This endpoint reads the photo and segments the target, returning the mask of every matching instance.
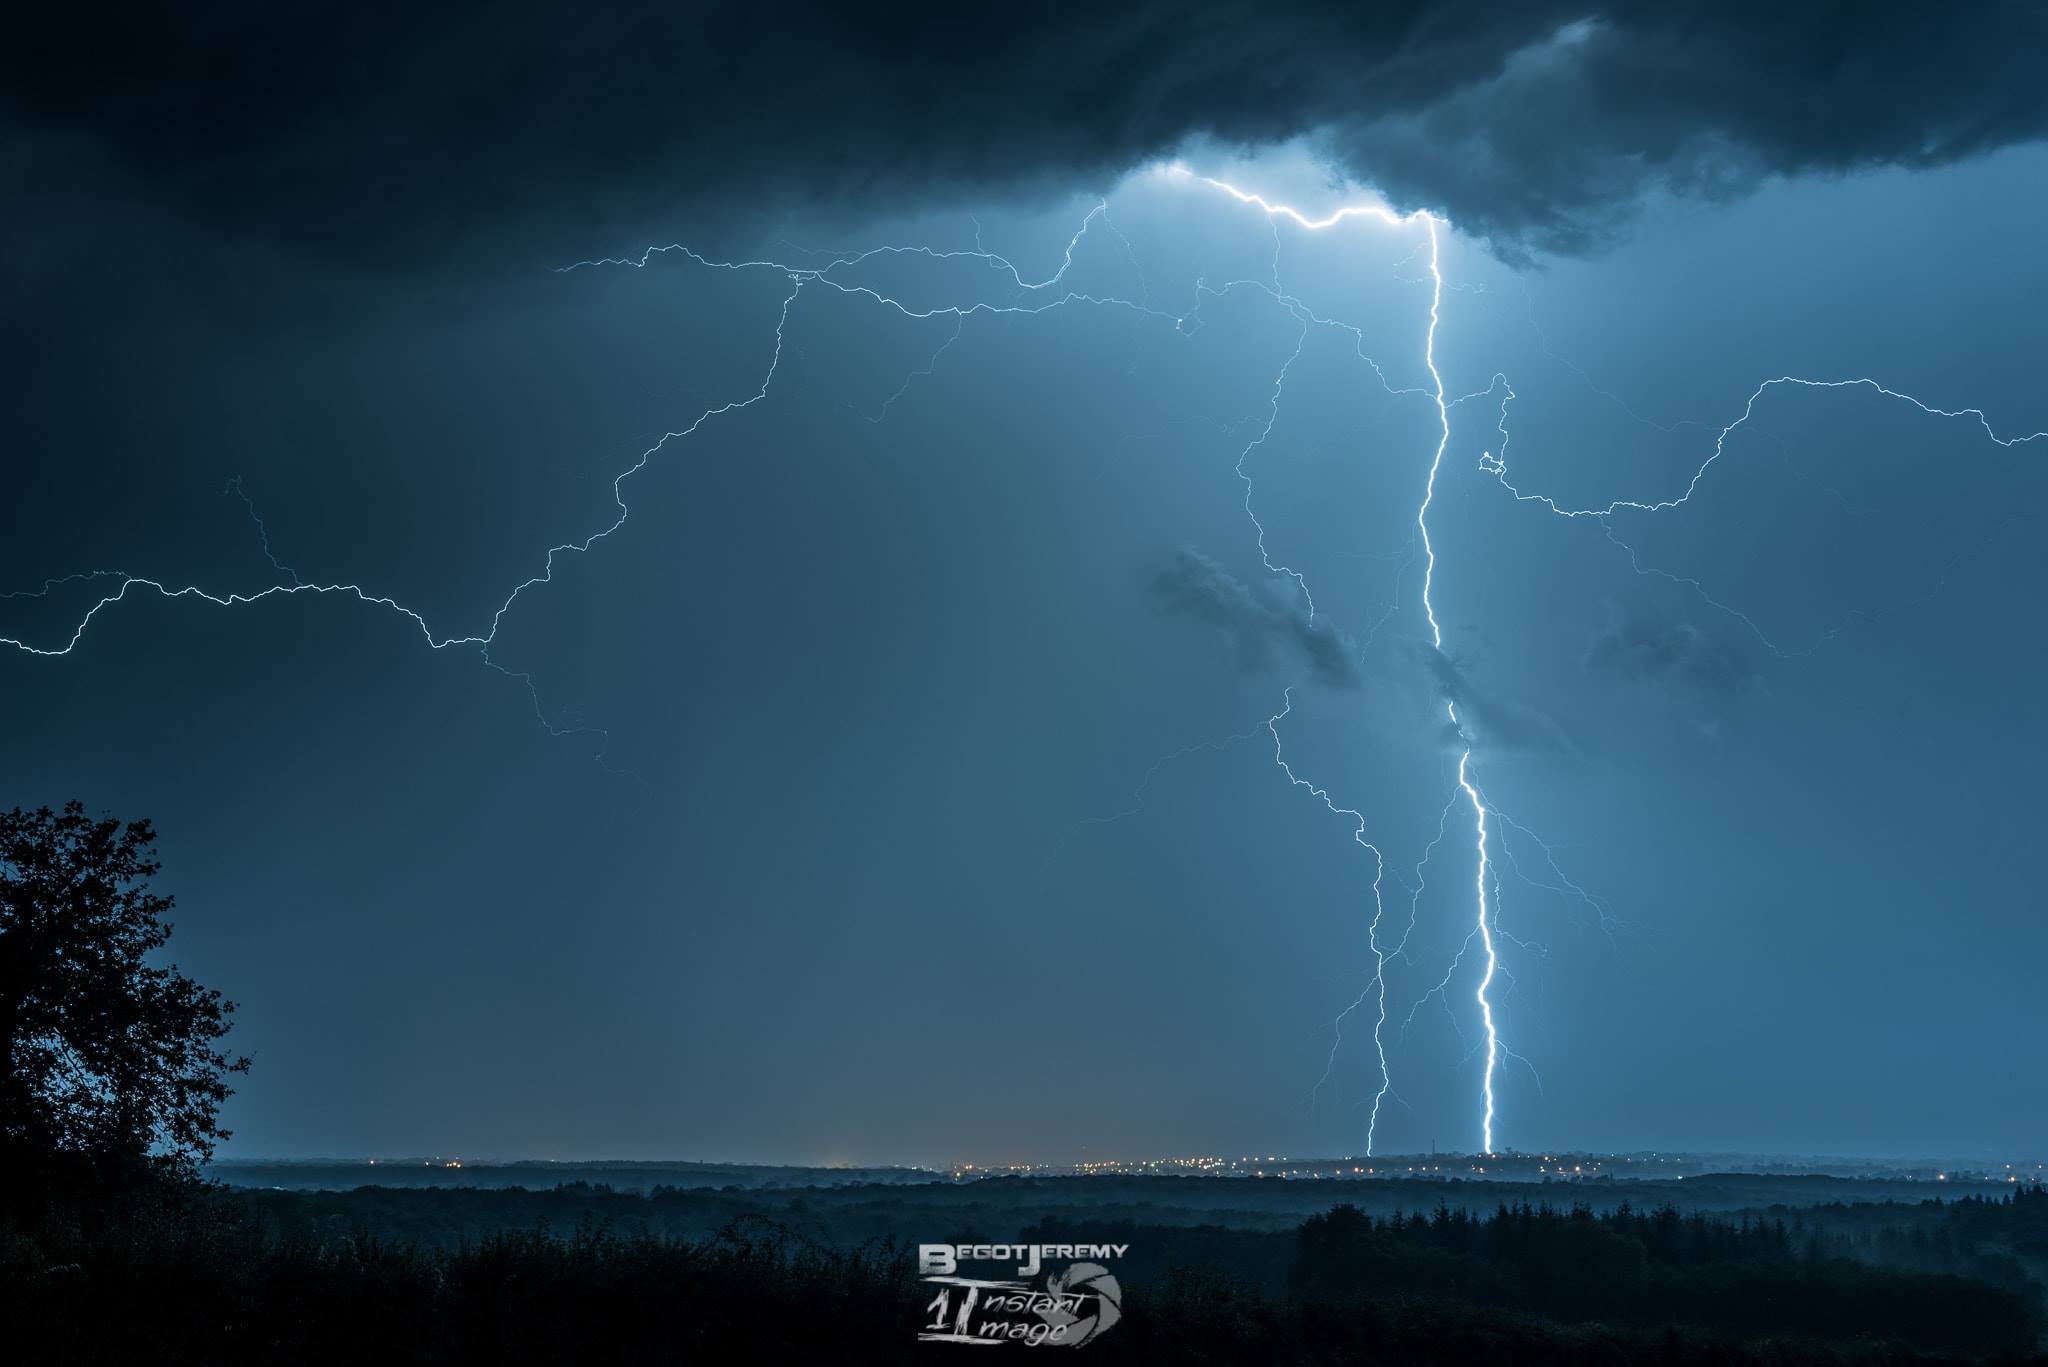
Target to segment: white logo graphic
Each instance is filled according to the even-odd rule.
[[[1101,1244],[998,1244],[976,1245],[922,1244],[918,1248],[920,1277],[935,1289],[918,1336],[921,1342],[976,1343],[1018,1342],[1031,1346],[1081,1346],[1108,1331],[1121,1318],[1121,1288],[1103,1261],[1122,1257],[1129,1246]],[[963,1263],[1015,1264],[1015,1276],[982,1278],[960,1275]],[[1047,1260],[1068,1260],[1064,1269],[1044,1271]]]

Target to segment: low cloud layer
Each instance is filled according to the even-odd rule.
[[[1236,643],[1241,660],[1249,667],[1263,668],[1280,655],[1304,662],[1315,678],[1332,687],[1354,688],[1361,682],[1353,646],[1325,617],[1311,620],[1298,594],[1285,595],[1253,589],[1227,572],[1222,566],[1196,552],[1184,549],[1152,581],[1154,600],[1163,613],[1188,616],[1220,629]]]
[[[1768,177],[1881,165],[1933,166],[2042,136],[2048,121],[2037,78],[2048,43],[2048,12],[2012,0],[1960,7],[1560,0],[1126,5],[1116,11],[794,3],[564,7],[463,3],[411,8],[225,0],[203,8],[37,9],[16,20],[0,53],[0,137],[57,143],[213,230],[345,258],[395,263],[430,259],[477,239],[538,227],[585,242],[650,216],[768,211],[797,202],[868,210],[1107,181],[1198,138],[1251,147],[1311,134],[1345,170],[1404,204],[1436,208],[1512,253],[1597,245],[1652,188],[1726,196]]]
[[[1493,696],[1473,686],[1468,675],[1458,661],[1425,643],[1418,647],[1439,697],[1457,709],[1457,725],[1446,722],[1447,742],[1454,745],[1475,745],[1498,750],[1532,751],[1576,757],[1580,749],[1552,717],[1526,705]]]

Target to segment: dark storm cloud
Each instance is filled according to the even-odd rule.
[[[2038,97],[2035,73],[2048,43],[2048,10],[2038,4],[1999,4],[1955,10],[1926,6],[1792,4],[1622,6],[1573,24],[1429,106],[1338,121],[1327,150],[1398,199],[1445,205],[1462,229],[1511,245],[1570,251],[1598,242],[1653,187],[1706,198],[1742,193],[1769,176],[1842,171],[1875,165],[1931,167],[2044,135],[2048,105]]]
[[[917,202],[1106,179],[1199,137],[1252,146],[1323,129],[1325,146],[1359,177],[1519,250],[1585,247],[1659,184],[1708,195],[1740,191],[1767,175],[1880,164],[1933,165],[2042,135],[2048,116],[2036,84],[2048,23],[2039,4],[1920,6],[1444,0],[1433,3],[1147,4],[1118,9],[769,3],[579,7],[226,3],[202,7],[42,8],[15,20],[0,51],[0,111],[21,131],[87,148],[152,195],[220,230],[368,260],[416,259],[489,232],[601,238],[657,214],[767,211],[800,201],[870,208],[901,192]]]
[[[1170,615],[1187,615],[1220,628],[1237,641],[1241,658],[1251,667],[1265,664],[1277,649],[1301,656],[1318,679],[1334,687],[1354,687],[1360,682],[1352,645],[1325,617],[1311,621],[1297,594],[1281,599],[1254,590],[1196,551],[1184,550],[1153,579],[1152,590],[1159,608]]]
[[[1579,748],[1553,718],[1537,710],[1512,701],[1497,698],[1475,688],[1461,665],[1443,652],[1423,644],[1420,651],[1439,697],[1458,709],[1458,726],[1446,725],[1449,744],[1475,744],[1497,749],[1538,751],[1565,756],[1578,756]]]
[[[1588,668],[1620,678],[1659,685],[1675,690],[1697,708],[1702,729],[1717,734],[1732,723],[1743,704],[1762,690],[1762,679],[1747,653],[1721,644],[1691,621],[1636,614],[1618,618],[1592,641],[1585,656]]]

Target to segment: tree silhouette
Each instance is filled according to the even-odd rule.
[[[231,1093],[226,1077],[247,1070],[248,1061],[220,1049],[235,1005],[170,967],[149,962],[172,932],[163,918],[174,902],[149,887],[160,866],[150,850],[156,836],[149,822],[89,818],[76,800],[56,814],[47,808],[0,813],[0,1159],[15,1173],[78,1168],[106,1172],[141,1164],[191,1173],[229,1133],[217,1124],[218,1107]]]

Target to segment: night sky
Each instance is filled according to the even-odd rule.
[[[1477,1149],[1484,1060],[1474,815],[1456,781],[1461,754],[1487,814],[1498,1146],[1987,1156],[2037,1144],[2048,1121],[2040,844],[2048,435],[2042,368],[2048,181],[2041,8],[1473,4],[1145,8],[1089,22],[751,5],[592,18],[443,6],[437,18],[234,5],[73,30],[31,18],[0,49],[0,292],[8,419],[0,565],[0,807],[64,802],[157,821],[181,967],[241,1003],[235,1041],[256,1063],[227,1112],[230,1157],[420,1153],[866,1162],[1363,1152],[1377,1093],[1375,942],[1387,956],[1377,1150]],[[1439,291],[1424,218],[1301,227],[1204,179],[1320,215],[1350,204],[1437,217]]]

